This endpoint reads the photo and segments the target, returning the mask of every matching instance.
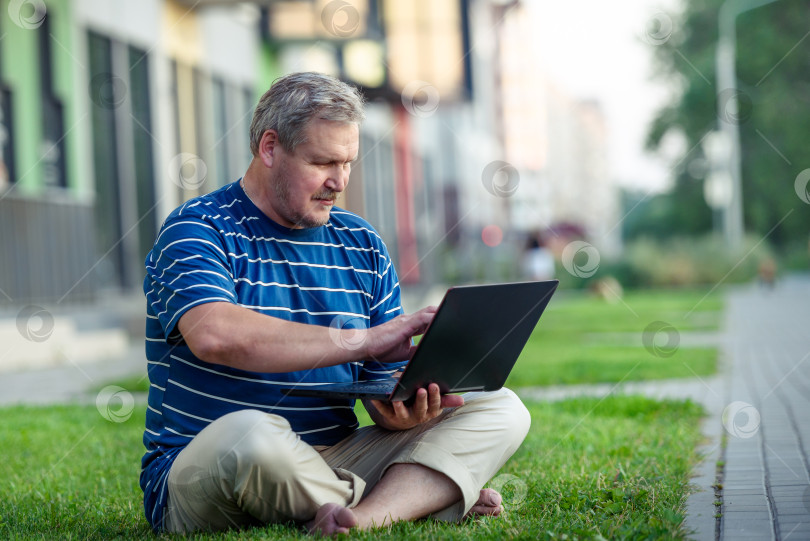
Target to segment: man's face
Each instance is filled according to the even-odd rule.
[[[288,152],[278,145],[275,152],[269,196],[274,213],[272,217],[282,225],[291,228],[308,228],[321,226],[327,223],[336,198],[345,189],[348,182],[352,162],[357,158],[359,146],[359,129],[357,124],[316,119],[310,122],[305,130],[306,140],[297,146],[293,152]]]

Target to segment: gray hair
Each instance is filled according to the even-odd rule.
[[[308,123],[315,118],[348,123],[361,123],[365,116],[363,98],[358,89],[331,76],[313,72],[303,72],[287,75],[275,80],[270,88],[261,98],[255,110],[250,127],[250,146],[253,156],[258,155],[259,144],[262,136],[266,130],[276,130],[280,144],[287,152],[293,152],[297,146],[305,141],[305,130]]]

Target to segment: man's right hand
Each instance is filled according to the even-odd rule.
[[[432,321],[437,310],[437,306],[429,306],[411,314],[401,315],[383,324],[368,329],[364,344],[364,352],[366,357],[383,363],[404,361],[410,358],[416,346],[412,346],[412,338],[424,333]]]

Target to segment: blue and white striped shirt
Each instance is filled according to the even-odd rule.
[[[208,423],[230,412],[250,408],[284,416],[303,440],[311,444],[331,445],[341,440],[358,427],[353,400],[285,396],[279,389],[290,386],[386,378],[405,363],[385,364],[361,360],[336,366],[288,373],[257,373],[205,362],[194,356],[180,335],[176,323],[188,309],[209,302],[228,302],[274,317],[302,323],[345,328],[366,328],[383,323],[401,314],[399,282],[383,240],[367,222],[356,215],[335,207],[326,226],[306,229],[287,229],[270,220],[249,200],[237,181],[209,194],[188,201],[168,216],[147,259],[144,289],[147,298],[146,351],[150,384],[148,399],[141,479],[146,517],[155,530],[160,531],[167,497],[166,481],[173,459]]]

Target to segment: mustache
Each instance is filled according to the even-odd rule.
[[[338,192],[331,190],[326,190],[316,194],[311,198],[314,200],[328,200],[335,201],[338,197]]]

